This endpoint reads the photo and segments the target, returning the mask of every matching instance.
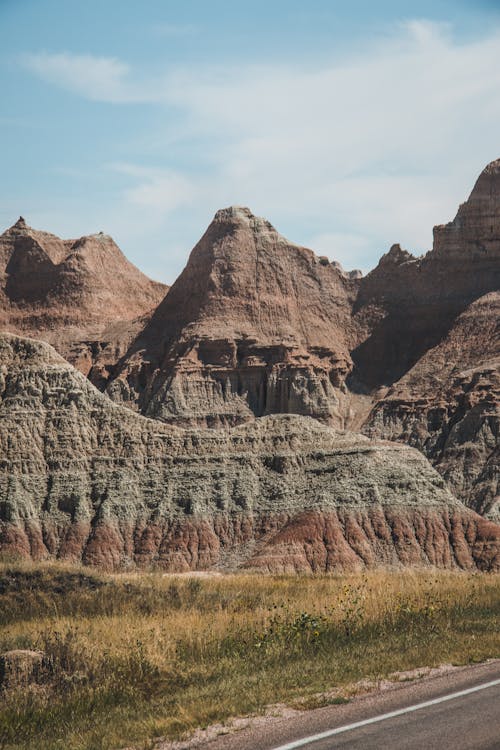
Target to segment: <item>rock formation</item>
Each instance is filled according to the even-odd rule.
[[[276,569],[319,569],[384,561],[492,566],[495,528],[460,506],[458,499],[492,521],[500,522],[500,160],[488,165],[452,223],[434,228],[434,249],[418,259],[395,244],[365,278],[284,239],[268,222],[237,206],[219,211],[168,294],[127,262],[110,238],[100,234],[73,242],[32,230],[21,220],[0,237],[0,327],[50,341],[119,407],[75,375],[51,350],[11,339],[2,346],[16,366],[5,364],[2,409],[9,425],[13,408],[20,425],[2,435],[6,457],[0,495],[0,517],[4,519],[4,545],[35,555],[60,555],[113,566],[157,562],[166,568],[246,564]],[[416,447],[438,469],[452,495],[439,484],[424,458],[381,439]],[[337,430],[362,430],[373,442]],[[32,455],[30,428],[38,441]],[[302,417],[315,417],[329,428]],[[417,490],[417,473],[425,484]]]
[[[434,228],[434,249],[419,260],[394,249],[362,283],[357,303],[357,317],[369,314],[380,320],[369,337],[353,354],[355,365],[353,375],[373,388],[383,385],[391,387],[377,402],[365,426],[366,434],[406,442],[417,447],[429,458],[447,480],[454,493],[470,506],[496,520],[500,518],[500,160],[489,165],[480,176],[468,201],[461,206],[453,223]]]
[[[441,567],[492,570],[500,569],[500,527],[467,509],[451,495],[442,479],[416,449],[333,430],[308,417],[282,415],[265,417],[229,430],[182,429],[145,418],[110,401],[45,343],[4,334],[0,338],[0,550],[39,559],[53,557],[98,565],[107,569],[153,565],[173,572],[191,569],[252,567],[268,571],[318,571],[360,568],[365,565],[436,565]]]
[[[185,269],[129,351],[108,391],[112,399],[136,406],[144,414],[181,425],[205,425],[236,424],[254,417],[275,413],[293,413],[313,416],[343,427],[348,418],[349,402],[343,383],[351,367],[350,351],[355,340],[355,328],[350,317],[357,281],[311,251],[288,242],[266,220],[253,216],[247,208],[233,207],[218,212],[203,237],[193,250]]]
[[[434,249],[419,259],[395,244],[367,277],[344,273],[339,265],[285,240],[267,222],[238,207],[220,211],[192,253],[185,270],[118,366],[106,390],[111,398],[140,410],[143,414],[180,425],[235,424],[270,413],[304,413],[341,428],[362,429],[369,435],[406,442],[420,449],[448,480],[453,491],[471,507],[499,521],[498,467],[500,335],[498,325],[500,278],[500,164],[497,160],[482,172],[468,201],[461,206],[453,223],[435,228]]]
[[[21,216],[14,225],[0,236],[0,330],[16,332],[49,341],[71,362],[98,384],[107,380],[111,368],[127,349],[135,336],[144,325],[149,315],[162,299],[168,288],[164,285],[150,280],[128,261],[110,237],[101,233],[74,240],[62,240],[54,235],[32,229]]]

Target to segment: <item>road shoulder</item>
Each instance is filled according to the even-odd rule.
[[[366,680],[309,698],[302,705],[298,701],[293,707],[280,704],[269,707],[264,715],[237,718],[196,731],[188,740],[175,742],[159,741],[154,750],[196,750],[201,747],[212,750],[268,750],[307,735],[316,733],[365,718],[397,709],[477,685],[500,676],[500,659],[494,659],[481,664],[466,666],[443,665],[436,668],[425,667],[407,672],[394,673],[387,678],[375,681]],[[311,708],[314,704],[322,707]]]

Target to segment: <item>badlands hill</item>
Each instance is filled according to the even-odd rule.
[[[0,339],[0,550],[38,559],[52,557],[98,565],[107,569],[154,565],[170,571],[211,568],[232,569],[242,566],[277,572],[347,570],[369,565],[428,565],[495,570],[500,568],[500,527],[464,507],[447,489],[443,480],[416,449],[339,432],[310,418],[282,415],[255,420],[231,430],[181,429],[145,418],[111,402],[45,343],[5,334]]]
[[[61,556],[112,567],[155,563],[169,569],[251,566],[274,570],[318,570],[386,563],[498,568],[500,446],[500,160],[487,166],[453,222],[435,228],[433,249],[418,259],[395,244],[370,274],[345,273],[338,264],[286,240],[267,221],[238,206],[219,211],[190,256],[185,269],[170,290],[150,280],[129,264],[111,239],[101,234],[71,242],[31,229],[21,220],[0,237],[2,361],[0,440],[3,444],[0,513],[3,531],[0,546],[34,556]],[[77,372],[47,346],[13,336],[11,332],[51,342]]]
[[[386,377],[387,393],[376,402],[364,428],[366,434],[404,442],[418,447],[436,466],[457,496],[476,510],[500,521],[500,166],[499,160],[488,165],[479,178],[467,202],[460,206],[456,218],[447,225],[434,227],[434,249],[421,259],[400,256],[392,259],[388,271],[383,271],[384,259],[366,281],[360,292],[362,304],[381,309],[381,322],[374,334],[379,341],[381,358],[376,384],[384,381],[382,373],[390,340],[398,340],[395,332],[400,331],[400,340],[409,342],[409,352],[396,380]],[[357,375],[371,371],[367,364],[373,351],[368,340],[353,356]],[[384,302],[380,302],[379,280],[385,277]]]
[[[193,250],[186,267],[127,354],[107,392],[112,398],[134,404],[146,415],[185,426],[190,424],[233,425],[257,416],[276,413],[294,413],[318,417],[331,424],[343,425],[346,408],[343,385],[352,365],[350,352],[357,339],[351,313],[357,291],[356,282],[325,259],[320,259],[311,251],[288,242],[265,220],[254,216],[247,208],[233,207],[218,212],[203,237]]]
[[[219,211],[204,236],[193,250],[184,271],[118,365],[106,389],[110,397],[155,418],[181,425],[232,425],[267,414],[292,413],[312,416],[339,428],[362,430],[368,434],[408,443],[420,449],[444,475],[455,493],[471,507],[500,521],[499,478],[500,254],[500,160],[488,165],[452,223],[434,228],[434,249],[418,259],[395,244],[369,275],[346,274],[334,263],[284,239],[267,221],[254,217],[248,209],[234,208]]]
[[[494,304],[500,289],[500,161],[487,166],[453,223],[435,228],[434,249],[419,259],[395,244],[367,277],[342,272],[338,265],[286,240],[265,220],[254,216],[247,208],[234,207],[219,211],[189,258],[187,266],[129,350],[107,390],[112,397],[137,406],[145,414],[176,423],[233,424],[255,416],[280,412],[304,413],[342,427],[363,421],[366,402],[355,397],[368,394],[373,401],[407,374],[448,337],[464,313],[477,321],[480,328],[496,324]],[[477,361],[478,352],[485,353],[480,338],[488,337],[488,359],[497,355],[498,335],[488,329],[477,339],[463,335],[459,348],[466,359]],[[484,320],[487,308],[490,324]]]
[[[109,374],[105,366],[114,364],[127,348],[150,314],[161,300],[168,289],[165,285],[150,280],[128,261],[112,239],[102,233],[82,237],[76,240],[63,240],[49,233],[32,229],[21,216],[14,225],[0,236],[0,329],[40,338],[50,342],[70,361],[92,379],[107,378]]]

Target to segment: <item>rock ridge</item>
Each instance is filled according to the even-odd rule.
[[[192,251],[186,267],[120,364],[106,392],[114,399],[133,406],[146,415],[184,426],[234,424],[275,412],[291,412],[320,417],[341,427],[345,421],[346,406],[342,384],[351,366],[349,350],[354,333],[350,311],[357,283],[331,264],[326,264],[310,250],[288,242],[265,220],[254,216],[248,208],[232,207],[218,212],[204,235]]]
[[[53,234],[32,229],[21,216],[17,222],[0,236],[0,330],[37,337],[52,343],[68,360],[98,384],[107,379],[112,368],[168,290],[165,285],[150,280],[128,261],[110,236],[101,232],[74,240],[62,240]]]
[[[11,335],[0,335],[0,550],[37,559],[56,558],[83,562],[112,570],[136,566],[170,570],[254,568],[273,572],[343,570],[380,565],[430,565],[449,568],[497,570],[500,565],[500,527],[470,511],[451,495],[444,482],[417,450],[335,430],[312,419],[294,415],[273,415],[230,429],[182,429],[137,415],[102,395],[47,344]]]
[[[127,266],[110,237],[100,234],[74,241],[30,229],[22,218],[0,237],[0,329],[40,337],[50,342],[112,400],[157,421],[188,429],[242,425],[273,414],[296,414],[311,417],[338,429],[363,430],[370,438],[404,442],[420,450],[442,474],[453,494],[470,507],[493,520],[500,521],[500,387],[500,159],[485,167],[452,222],[435,227],[433,249],[417,258],[396,243],[365,277],[287,240],[266,220],[254,216],[249,208],[233,206],[218,211],[169,293]],[[110,260],[121,268],[121,284],[114,283]],[[132,311],[129,299],[133,298],[139,307]]]
[[[444,476],[453,492],[468,505],[496,521],[500,521],[500,322],[500,160],[495,160],[483,170],[466,202],[460,206],[454,221],[434,228],[434,249],[421,259],[405,263],[390,274],[381,275],[380,267],[370,274],[360,292],[365,306],[358,314],[363,315],[368,310],[379,321],[371,336],[353,355],[355,373],[366,372],[369,358],[378,356],[375,384],[385,383],[389,389],[378,397],[363,429],[367,434],[408,443],[420,449]],[[396,360],[399,368],[387,369]]]

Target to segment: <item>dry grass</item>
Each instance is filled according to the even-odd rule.
[[[16,648],[37,648],[45,651],[50,668],[44,685],[0,696],[0,748],[79,749],[108,749],[144,742],[158,736],[177,737],[186,732],[232,716],[261,711],[272,702],[314,702],[314,694],[366,678],[378,679],[398,670],[449,663],[467,663],[500,656],[500,576],[441,572],[383,572],[338,576],[274,576],[238,575],[208,578],[162,576],[158,574],[109,576],[60,565],[4,564],[0,566],[0,651]]]

